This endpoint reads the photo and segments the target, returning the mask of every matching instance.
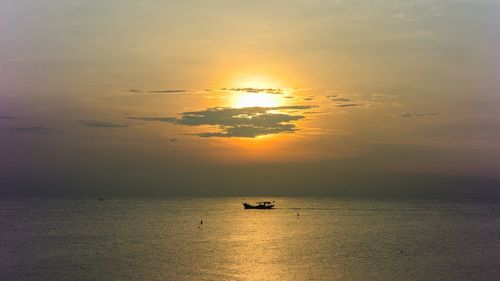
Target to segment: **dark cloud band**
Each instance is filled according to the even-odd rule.
[[[201,137],[231,137],[254,138],[258,136],[271,134],[288,133],[296,131],[296,127],[292,122],[305,118],[305,116],[288,114],[286,111],[297,110],[304,110],[317,107],[315,106],[294,105],[296,106],[262,107],[232,108],[226,107],[215,107],[200,111],[185,112],[181,114],[181,118],[165,117],[129,117],[128,119],[147,121],[157,121],[173,123],[188,126],[215,126],[220,130],[216,132],[207,132],[192,134]],[[275,111],[284,111],[282,112],[273,112]]]

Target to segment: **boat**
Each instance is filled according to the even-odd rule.
[[[245,202],[244,204],[243,202],[244,209],[272,209],[274,206],[274,201],[271,202],[267,201],[263,201],[261,202],[256,202],[256,205],[252,205]]]

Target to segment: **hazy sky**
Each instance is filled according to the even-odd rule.
[[[327,195],[387,196],[500,196],[500,1],[379,1],[293,0],[240,1],[220,0],[192,1],[19,0],[0,2],[0,190],[2,194],[71,195]]]

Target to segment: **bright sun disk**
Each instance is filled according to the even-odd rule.
[[[252,93],[244,92],[242,93],[236,93],[233,99],[232,103],[234,108],[255,107],[275,107],[279,105],[280,101],[279,96],[275,94],[263,93]]]

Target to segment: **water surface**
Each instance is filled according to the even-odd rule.
[[[464,201],[368,200],[319,199],[313,198],[275,198],[278,209],[272,210],[243,210],[241,202],[260,198],[218,198],[126,199],[6,199],[0,200],[0,280],[238,280],[500,280],[500,206],[495,202]]]

